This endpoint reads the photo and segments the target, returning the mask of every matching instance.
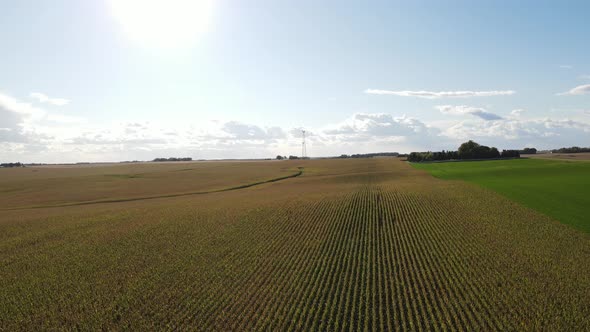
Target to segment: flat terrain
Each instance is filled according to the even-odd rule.
[[[177,162],[88,165],[59,165],[0,169],[0,209],[39,206],[71,204],[104,200],[121,200],[221,190],[296,174],[298,170],[287,163],[253,161],[237,162],[223,162]]]
[[[426,170],[438,178],[461,180],[472,182],[495,191],[526,206],[530,207],[556,219],[586,232],[590,232],[590,162],[557,160],[531,159],[503,160],[468,162],[434,163],[412,164],[416,168]]]
[[[0,330],[82,329],[187,330],[455,330],[558,330],[577,331],[590,330],[590,236],[492,191],[468,182],[438,179],[395,158],[269,162],[259,167],[269,173],[246,176],[241,166],[235,166],[235,181],[217,174],[213,165],[189,177],[178,176],[173,179],[191,184],[164,183],[189,191],[212,187],[208,181],[223,177],[223,187],[274,177],[304,167],[303,175],[242,189],[198,195],[60,207],[0,211]],[[79,181],[77,169],[54,180],[55,192],[63,191],[60,202],[79,199],[76,193],[94,190],[101,182]],[[102,179],[107,174],[144,174],[124,167],[115,170],[109,167],[93,169],[91,178]],[[28,190],[48,180],[37,174],[25,183]],[[16,204],[51,203],[30,199],[21,192]],[[112,176],[113,188],[132,179]],[[155,181],[150,193],[159,193],[163,182]],[[2,200],[14,198],[5,192]],[[71,181],[84,184],[71,187]]]
[[[522,155],[528,157],[526,158],[545,159],[552,159],[575,160],[585,160],[590,161],[590,153],[547,153],[545,154],[524,155]]]

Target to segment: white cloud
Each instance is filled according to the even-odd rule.
[[[22,102],[8,95],[0,93],[0,107],[5,110],[11,112],[20,114],[24,116],[41,117],[46,113],[41,109],[37,108],[28,103]]]
[[[515,117],[519,117],[526,111],[523,109],[515,109],[511,111],[511,115]]]
[[[468,139],[481,140],[490,144],[495,145],[501,148],[521,148],[525,145],[535,144],[539,148],[552,148],[575,145],[579,145],[590,139],[590,123],[583,122],[566,119],[557,120],[547,118],[543,119],[530,119],[526,120],[514,119],[507,119],[492,121],[481,122],[465,121],[458,123],[444,130],[442,135],[454,140],[459,141]]]
[[[516,92],[512,90],[490,91],[441,91],[437,92],[429,91],[400,91],[386,90],[372,89],[368,89],[364,92],[368,94],[385,95],[393,95],[407,97],[415,97],[428,99],[451,98],[485,97],[494,96],[512,95],[516,93]]]
[[[222,129],[228,136],[217,137],[226,139],[225,138],[229,137],[233,140],[269,140],[276,139],[285,138],[285,132],[281,128],[277,127],[273,127],[266,129],[253,125],[247,124],[242,123],[234,121],[230,121],[223,124]]]
[[[438,146],[440,142],[437,138],[439,130],[429,126],[417,119],[406,116],[397,117],[383,113],[358,113],[343,121],[320,129],[317,135],[321,141],[327,154],[356,153],[362,153],[380,151],[398,151],[416,148],[428,142]]]
[[[461,105],[456,106],[450,105],[439,105],[434,108],[438,110],[444,114],[461,115],[466,115],[466,114],[475,116],[487,121],[492,120],[497,120],[502,119],[502,117],[493,113],[489,112],[483,108]]]
[[[45,112],[41,109],[34,107],[28,103],[24,103],[8,95],[0,93],[0,128],[2,128],[2,132],[0,134],[0,142],[24,142],[29,141],[29,136],[33,134],[29,128],[31,122],[39,119],[45,116]]]
[[[302,137],[302,130],[305,130],[306,132],[306,136],[308,137],[312,135],[312,133],[304,128],[302,127],[298,127],[296,128],[292,128],[289,130],[289,134],[293,137]]]
[[[61,123],[72,124],[81,123],[85,122],[85,119],[79,117],[75,117],[61,114],[48,114],[45,118],[49,121]]]
[[[47,103],[56,106],[62,106],[66,105],[70,102],[68,99],[60,98],[52,98],[42,93],[37,92],[33,92],[29,94],[30,97],[42,103]]]
[[[414,129],[404,123],[405,117],[399,118],[395,118],[388,114],[382,113],[371,114],[369,113],[358,113],[340,123],[330,126],[329,126],[322,130],[322,134],[333,136],[340,136],[348,138],[361,136],[366,137],[399,136],[405,136],[413,133]]]
[[[265,127],[233,121],[203,121],[197,126],[183,123],[165,126],[151,122],[116,123],[97,127],[91,123],[64,124],[53,122],[37,122],[34,132],[21,134],[18,125],[8,129],[0,125],[0,160],[52,162],[146,160],[164,156],[189,156],[195,158],[266,158],[280,155],[301,154],[300,128]],[[387,151],[405,152],[430,150],[455,149],[467,139],[473,139],[483,144],[504,148],[521,148],[531,146],[541,149],[582,144],[590,140],[590,122],[566,119],[524,119],[516,117],[484,121],[473,119],[455,122],[451,120],[429,123],[407,116],[395,116],[384,113],[357,113],[339,122],[319,128],[306,128],[308,133],[307,148],[309,156],[320,156]],[[453,112],[461,109],[456,107]]]
[[[156,157],[187,156],[197,159],[232,158],[266,158],[280,155],[301,154],[301,128],[295,127],[262,126],[258,124],[226,120],[200,121],[196,124],[181,122],[165,124],[147,121],[99,124],[66,115],[43,110],[4,94],[0,94],[0,159],[9,161],[44,162],[150,160]],[[521,148],[525,146],[533,146],[541,149],[584,144],[590,140],[590,119],[585,116],[574,119],[526,119],[521,110],[515,110],[503,119],[481,107],[441,105],[436,108],[447,114],[470,115],[462,120],[449,116],[443,121],[430,122],[404,115],[398,116],[386,113],[358,113],[322,127],[306,127],[307,149],[309,156],[322,156],[385,151],[402,152],[449,149],[456,149],[460,143],[468,139],[474,139],[483,144],[504,148]]]
[[[197,159],[202,158],[260,158],[272,156],[276,147],[289,139],[283,129],[279,127],[264,127],[232,121],[216,121],[201,121],[199,127],[189,124],[180,124],[164,127],[152,122],[133,123],[116,123],[103,127],[87,127],[83,130],[64,135],[55,141],[54,148],[61,151],[68,151],[68,156],[76,156],[76,151],[91,157],[89,160],[138,159],[147,160],[163,156],[190,156]]]
[[[590,94],[590,84],[585,84],[587,85],[581,85],[574,88],[566,92],[560,93],[557,95],[581,95]]]
[[[99,126],[89,123],[77,123],[74,127],[69,123],[49,121],[37,124],[36,130],[45,135],[46,139],[19,145],[4,145],[0,147],[0,158],[27,161],[55,162],[90,161],[147,160],[162,156],[190,156],[196,159],[203,158],[264,158],[280,155],[301,154],[301,135],[300,128],[265,127],[233,121],[201,121],[198,127],[190,124],[183,124],[164,126],[154,123],[117,123]],[[376,151],[397,151],[404,150],[404,146],[416,147],[430,145],[439,131],[416,119],[405,116],[397,117],[387,114],[358,113],[341,122],[321,128],[306,128],[308,152],[311,156],[336,155],[344,153],[360,153]],[[0,131],[0,137],[10,135],[10,131]]]

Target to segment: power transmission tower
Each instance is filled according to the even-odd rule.
[[[302,130],[302,158],[306,158],[307,157],[306,146],[306,140],[305,136],[306,132],[305,130]]]

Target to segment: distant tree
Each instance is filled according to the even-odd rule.
[[[157,162],[169,162],[186,161],[192,161],[192,158],[188,157],[180,158],[171,157],[169,158],[156,158],[152,161]]]
[[[439,160],[443,160],[441,156],[441,152],[433,152],[435,153],[428,151],[430,152],[414,152],[410,153],[407,157],[407,160],[411,162],[421,162]]]
[[[1,162],[0,167],[6,168],[19,167],[25,167],[25,165],[20,162],[15,162],[13,163],[2,163]]]
[[[520,156],[520,152],[517,150],[503,150],[501,154],[501,157],[504,158],[519,158]]]
[[[399,155],[399,153],[395,152],[378,152],[380,153],[375,153],[357,154],[353,154],[348,157],[352,158],[364,158],[383,157],[398,157]]]
[[[573,147],[556,149],[552,150],[552,153],[575,153],[590,152],[590,148],[586,148],[574,146]]]
[[[480,148],[479,144],[471,140],[460,145],[458,149],[458,153],[460,158],[463,159],[472,159],[477,158],[478,152]]]
[[[298,156],[290,155],[288,159],[291,160],[300,159]]]
[[[499,158],[501,155],[497,148],[493,147],[489,149],[488,158]]]
[[[518,152],[521,154],[535,154],[537,153],[537,149],[535,148],[527,148],[529,147],[525,148],[522,150]]]
[[[412,152],[408,155],[407,159],[408,161],[413,162],[420,162],[424,161],[423,154],[424,156],[424,153],[416,152]]]
[[[500,154],[497,148],[493,147],[491,148],[487,146],[481,145],[471,140],[464,143],[459,147],[458,152],[459,159],[476,159],[499,158]]]
[[[284,159],[283,156],[279,155],[277,155],[276,158],[278,160],[283,160]]]
[[[443,150],[439,152],[411,152],[407,157],[407,161],[414,162],[441,161],[447,160],[470,159],[480,159],[509,158],[516,158],[520,157],[520,152],[517,150],[503,150],[501,154],[497,148],[481,145],[471,140],[462,144],[457,151],[447,151]],[[528,149],[536,152],[536,149]]]

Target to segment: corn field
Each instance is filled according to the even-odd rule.
[[[0,330],[77,329],[202,330],[380,331],[515,330],[560,330],[581,331],[590,329],[590,237],[494,193],[463,182],[438,180],[394,158],[379,159],[296,161],[305,170],[302,176],[239,190],[157,200],[0,212]]]

